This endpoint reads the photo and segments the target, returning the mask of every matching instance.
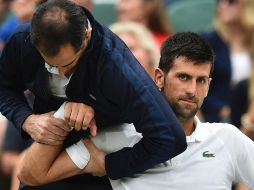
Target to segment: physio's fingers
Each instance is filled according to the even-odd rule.
[[[58,128],[62,130],[64,130],[64,132],[68,134],[71,130],[71,128],[67,122],[64,120],[55,118],[52,120],[52,124]],[[55,133],[58,134],[60,133]]]
[[[72,108],[70,117],[69,122],[68,122],[71,127],[74,127],[78,132],[81,128],[82,127],[78,128],[75,128],[75,124],[77,117],[79,113],[79,110],[75,108]]]
[[[97,132],[97,128],[95,119],[92,119],[91,124],[90,122],[90,126],[89,129],[90,127],[90,132],[92,136],[96,136]]]
[[[90,127],[92,123],[92,127],[93,134],[96,134],[96,129],[94,120],[93,123],[92,121],[94,118],[94,109],[91,107],[82,103],[71,102],[67,102],[65,106],[65,121],[68,122],[69,126],[74,127],[75,127],[75,130],[79,131],[81,128],[85,130]]]
[[[59,119],[54,117],[52,113],[54,112],[50,112],[48,117],[47,118],[45,125],[48,129],[49,130],[55,134],[63,136],[65,136],[69,133],[70,129],[70,128],[67,123],[67,122],[63,121],[65,120]]]
[[[60,125],[49,125],[46,129],[46,130],[55,135],[60,137],[64,137],[63,138],[67,136],[70,130],[68,129],[70,128],[66,129],[66,130],[61,127],[59,127],[63,125],[58,126]],[[60,138],[59,140],[61,140]]]
[[[86,110],[85,111],[85,116],[84,114],[83,125],[82,123],[83,126],[82,127],[84,130],[88,128],[89,128],[91,123],[94,118],[94,111],[92,109],[88,109]]]
[[[67,102],[64,108],[64,120],[68,123],[69,123],[72,109],[71,107],[71,103],[69,102]]]
[[[83,128],[83,123],[84,117],[85,117],[83,112],[79,112],[76,119],[75,124],[75,129],[77,130],[81,130],[79,129]]]

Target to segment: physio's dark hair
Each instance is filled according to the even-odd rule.
[[[33,16],[31,24],[31,31],[30,38],[32,43],[44,54],[48,56],[54,56],[58,54],[60,46],[64,44],[70,43],[74,48],[76,52],[82,48],[85,37],[85,30],[88,26],[87,17],[83,9],[79,5],[75,4],[68,0],[48,0],[48,1],[40,5],[37,9]]]
[[[205,62],[209,62],[212,65],[210,75],[211,76],[213,70],[214,60],[214,53],[210,45],[207,40],[206,40],[197,34],[192,32],[183,32],[181,33],[177,33],[171,37],[168,38],[163,44],[161,48],[161,56],[159,64],[159,67],[163,72],[168,73],[172,66],[176,58],[180,57],[180,56],[184,57],[188,60],[195,62],[195,64],[201,64]]]

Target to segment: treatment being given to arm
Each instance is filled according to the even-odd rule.
[[[110,179],[111,185],[114,190],[131,189],[147,189],[152,190],[158,187],[160,190],[177,189],[188,189],[193,190],[200,189],[204,190],[213,189],[223,190],[224,189],[231,189],[232,184],[236,182],[242,182],[250,188],[254,188],[254,142],[232,125],[223,123],[202,123],[196,115],[207,95],[211,81],[211,76],[213,68],[214,54],[208,42],[195,33],[186,33],[177,33],[166,41],[164,43],[161,50],[161,57],[159,67],[155,72],[155,82],[159,88],[176,115],[185,133],[188,146],[187,150],[175,157],[153,167],[141,173],[115,180]],[[121,129],[112,126],[101,131],[98,131],[98,136],[83,140],[63,151],[55,147],[42,145],[38,143],[34,143],[27,151],[19,174],[20,179],[32,184],[38,184],[57,180],[74,175],[94,171],[93,166],[99,164],[104,154],[118,150],[123,146],[130,147],[142,139],[142,135],[136,132],[133,126],[129,125],[120,125]],[[63,106],[56,114],[63,112]],[[37,166],[36,161],[40,161],[41,165]]]

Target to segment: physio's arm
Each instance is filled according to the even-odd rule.
[[[155,85],[155,84],[128,50],[122,53],[113,50],[108,56],[103,72],[100,73],[100,84],[97,85],[100,87],[101,92],[112,105],[115,105],[117,111],[111,113],[115,118],[119,117],[121,122],[126,123],[133,123],[137,132],[141,133],[143,137],[141,140],[132,147],[126,147],[118,151],[106,155],[105,160],[105,166],[108,176],[112,179],[118,179],[124,177],[132,176],[135,174],[140,173],[157,165],[166,161],[183,152],[187,147],[185,134],[178,121],[174,113],[161,93]]]
[[[27,89],[26,88],[22,74],[25,67],[27,71],[28,66],[22,65],[22,60],[21,49],[24,49],[25,44],[23,40],[15,34],[7,42],[3,51],[0,57],[0,112],[10,120],[11,120],[18,129],[21,129],[23,123],[27,117],[33,113],[27,102],[23,92]]]

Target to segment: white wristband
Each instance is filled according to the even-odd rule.
[[[78,168],[83,169],[87,164],[90,159],[90,154],[84,144],[82,140],[80,140],[80,141],[75,144],[74,144],[69,147],[65,149],[67,153],[71,159]],[[54,117],[59,119],[63,119],[64,121],[64,109],[67,102],[64,102],[60,107],[54,114]]]
[[[65,149],[67,153],[71,159],[78,168],[82,169],[86,166],[90,159],[90,154],[85,146],[83,141],[81,139],[80,141],[75,144],[74,144],[69,147]]]
[[[64,102],[60,107],[54,114],[53,116],[58,119],[60,119],[65,120],[64,116],[64,112],[65,106],[67,102]],[[70,129],[73,130],[73,127]]]

